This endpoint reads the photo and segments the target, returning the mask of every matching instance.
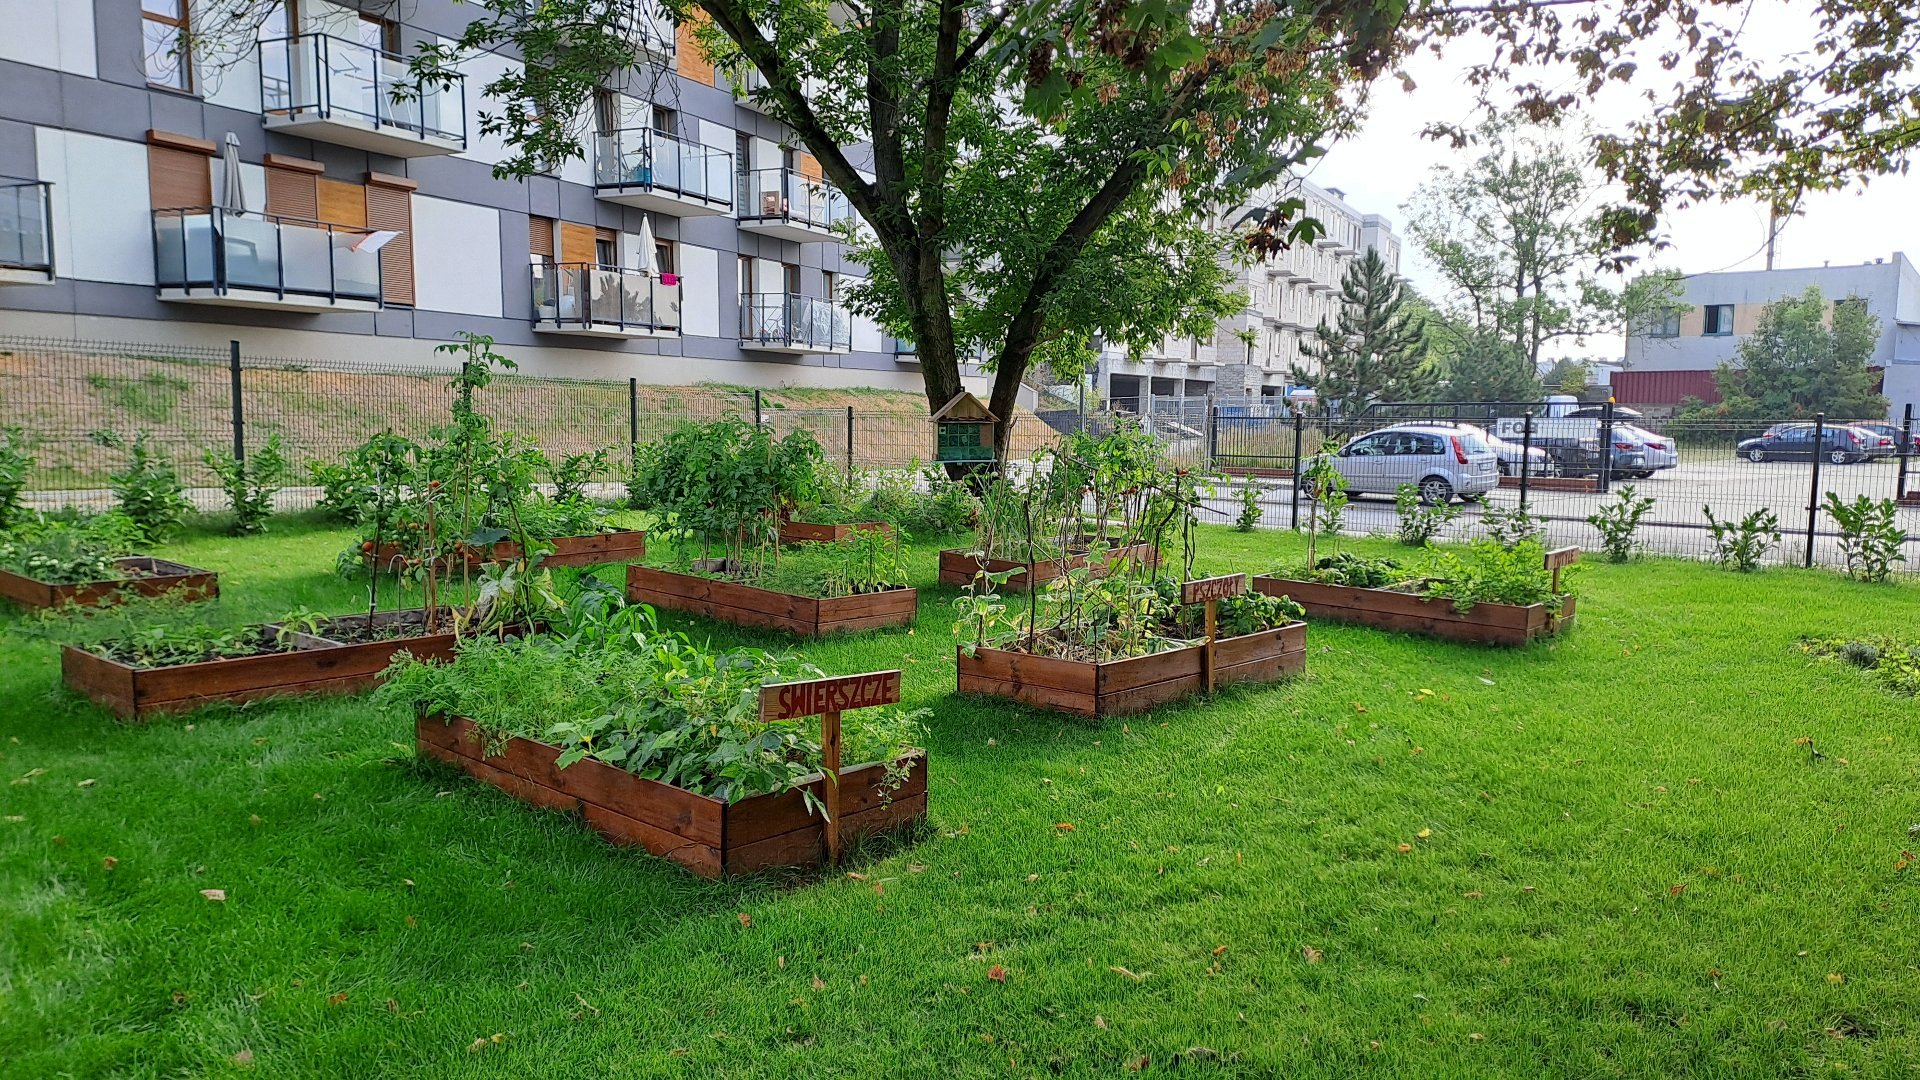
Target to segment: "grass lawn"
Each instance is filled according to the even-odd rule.
[[[708,883],[414,756],[409,718],[375,712],[364,698],[289,701],[122,726],[59,688],[57,651],[17,613],[0,616],[0,1075],[901,1076],[1182,1074],[1417,1077],[1907,1075],[1920,1061],[1919,866],[1906,867],[1920,810],[1917,706],[1793,649],[1798,634],[1913,630],[1920,586],[1859,586],[1831,573],[1771,569],[1751,577],[1660,559],[1584,571],[1578,624],[1564,640],[1511,652],[1314,624],[1306,678],[1106,723],[1081,722],[955,695],[948,590],[933,590],[934,544],[912,556],[924,603],[916,629],[803,646],[829,672],[904,667],[908,702],[931,706],[932,827],[911,847],[867,847],[829,877]],[[330,574],[348,532],[281,519],[260,539],[194,535],[158,553],[221,571],[224,617],[269,618],[301,604],[348,611],[358,591]],[[1291,534],[1206,532],[1199,570],[1267,569],[1300,550]],[[717,639],[792,644],[705,623]]]

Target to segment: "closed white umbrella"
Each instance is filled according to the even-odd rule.
[[[240,142],[236,133],[230,131],[225,134],[223,156],[223,195],[225,210],[235,214],[243,214],[247,212],[241,173]]]
[[[650,215],[642,217],[642,224],[638,242],[639,250],[635,254],[635,269],[649,273],[655,273],[660,269],[655,264],[655,237]]]

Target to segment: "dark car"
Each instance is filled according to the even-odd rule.
[[[1849,426],[1829,426],[1823,430],[1817,448],[1813,424],[1778,425],[1768,434],[1739,442],[1737,452],[1739,456],[1756,463],[1774,460],[1813,460],[1817,455],[1835,464],[1850,464],[1868,461],[1880,450],[1882,438],[1861,429]]]
[[[1887,440],[1889,453],[1895,455],[1900,453],[1902,434],[1900,426],[1890,422],[1880,421],[1856,422],[1850,425],[1880,436]],[[1908,436],[1907,453],[1912,454],[1920,454],[1920,431],[1915,431]]]

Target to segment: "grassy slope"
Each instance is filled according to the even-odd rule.
[[[1139,1060],[1201,1074],[1468,1076],[1901,1073],[1919,1058],[1913,869],[1899,870],[1920,762],[1913,707],[1791,649],[1800,632],[1911,629],[1920,591],[1859,586],[1828,574],[1773,570],[1750,578],[1662,560],[1586,572],[1579,627],[1565,641],[1514,653],[1315,625],[1306,680],[1098,725],[953,696],[946,592],[928,592],[917,629],[807,647],[829,671],[903,666],[910,700],[932,706],[933,829],[909,849],[860,853],[860,880],[704,882],[412,757],[409,723],[356,699],[292,702],[124,727],[59,693],[55,650],[0,616],[0,772],[16,782],[0,798],[0,1074],[220,1075],[243,1048],[263,1075],[614,1075],[1110,1075]],[[224,609],[264,617],[298,603],[349,608],[353,592],[326,573],[344,534],[291,524],[263,539],[191,538],[165,554],[223,571]],[[1261,568],[1298,549],[1291,536],[1209,533],[1200,569]],[[931,548],[914,565],[930,581]]]

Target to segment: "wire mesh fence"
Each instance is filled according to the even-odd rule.
[[[1600,535],[1587,520],[1631,486],[1637,499],[1650,499],[1636,539],[1648,551],[1699,558],[1714,554],[1709,524],[1769,511],[1782,532],[1769,561],[1841,565],[1840,534],[1826,501],[1892,500],[1907,531],[1905,571],[1920,571],[1920,438],[1910,415],[1897,423],[1796,418],[1776,422],[1680,422],[1594,405],[1551,416],[1537,403],[1428,403],[1382,406],[1348,419],[1302,416],[1280,401],[1154,397],[1018,414],[1012,436],[1013,457],[1024,460],[1072,431],[1104,432],[1119,422],[1143,424],[1173,461],[1222,475],[1205,513],[1219,523],[1237,519],[1246,488],[1256,494],[1261,528],[1298,528],[1314,510],[1312,494],[1295,480],[1301,465],[1324,454],[1347,479],[1352,498],[1341,525],[1351,532],[1393,534],[1402,522],[1393,498],[1402,483],[1457,508],[1438,535],[1457,539],[1486,535],[1488,511],[1522,508],[1542,520],[1553,542],[1595,547]],[[101,502],[122,453],[100,443],[95,433],[145,433],[177,463],[202,506],[219,505],[204,453],[278,438],[298,471],[280,502],[285,509],[311,505],[319,492],[304,485],[307,462],[336,460],[374,434],[389,430],[419,441],[449,420],[456,363],[411,367],[300,360],[207,348],[0,337],[0,422],[23,429],[35,448],[28,489],[36,503]],[[922,403],[874,391],[763,390],[510,374],[497,375],[481,402],[500,430],[515,431],[555,456],[606,449],[623,462],[632,446],[660,439],[680,424],[736,414],[787,431],[808,430],[838,466],[857,470],[902,469],[934,459],[934,433]]]

